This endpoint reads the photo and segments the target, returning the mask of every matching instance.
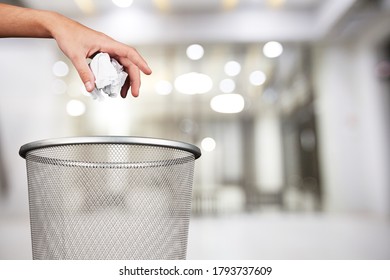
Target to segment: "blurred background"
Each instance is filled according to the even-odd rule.
[[[57,11],[90,27],[137,48],[153,69],[152,76],[143,76],[140,98],[93,100],[84,90],[81,82],[70,61],[62,54],[53,40],[0,38],[0,259],[31,259],[31,249],[26,171],[24,161],[18,154],[20,146],[31,141],[59,137],[93,135],[122,135],[166,138],[192,143],[202,148],[202,157],[196,161],[195,177],[187,259],[390,259],[390,1],[386,0],[139,0],[105,0],[44,1],[21,0],[4,2],[25,7]]]

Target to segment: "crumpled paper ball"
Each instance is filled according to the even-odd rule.
[[[113,97],[117,97],[120,93],[122,87],[128,75],[124,70],[123,72],[123,66],[116,60],[112,58],[106,53],[98,53],[92,60],[89,65],[95,77],[95,87],[91,94],[92,98],[96,100],[103,100],[106,96]]]

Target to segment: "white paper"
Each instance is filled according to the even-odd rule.
[[[119,62],[112,58],[106,53],[99,53],[94,57],[90,63],[90,67],[95,77],[95,89],[91,93],[92,99],[103,100],[105,96],[113,97],[117,97],[120,93],[122,87],[128,75],[124,70],[123,72],[123,66]]]

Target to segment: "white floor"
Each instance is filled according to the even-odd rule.
[[[390,259],[390,219],[361,216],[341,216],[318,214],[284,214],[276,213],[272,214],[242,215],[219,217],[192,217],[190,226],[187,259]],[[28,216],[23,218],[0,218],[0,259],[31,259],[31,246]]]
[[[221,218],[192,218],[189,237],[188,259],[321,259],[390,259],[390,220],[357,216],[337,216],[318,214],[264,214],[260,215],[244,215]]]

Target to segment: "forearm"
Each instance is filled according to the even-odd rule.
[[[57,14],[52,12],[19,7],[9,5],[5,4],[0,4],[0,37],[21,37],[44,38],[53,38],[52,29],[52,25],[58,24]]]

